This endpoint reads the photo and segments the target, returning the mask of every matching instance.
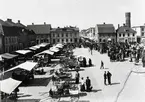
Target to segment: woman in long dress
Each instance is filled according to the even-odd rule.
[[[80,91],[85,91],[85,82],[83,76],[81,79]]]

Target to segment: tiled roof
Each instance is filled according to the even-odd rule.
[[[15,25],[18,27],[25,28],[27,27],[21,23],[16,23]]]
[[[49,34],[51,29],[51,25],[50,24],[47,24],[43,25],[27,25],[27,27],[29,30],[33,30],[36,34]]]
[[[10,26],[16,26],[16,23],[15,23],[11,21],[12,22],[8,21],[6,21],[4,22]]]
[[[9,36],[18,36],[20,32],[20,29],[18,27],[14,27],[2,26],[3,28],[4,35]]]
[[[11,26],[9,24],[4,21],[0,19],[0,24],[3,26]]]
[[[115,33],[115,29],[113,25],[114,24],[97,24],[98,32],[99,33]]]
[[[127,33],[125,32],[132,33],[136,33],[136,31],[129,27],[125,26],[122,26],[117,29],[117,33]]]
[[[70,27],[72,28],[68,27],[64,27],[66,28],[52,28],[51,32],[52,31],[79,31],[79,28],[75,27]]]

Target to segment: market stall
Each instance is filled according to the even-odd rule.
[[[11,94],[22,82],[23,81],[19,81],[11,78],[10,78],[0,81],[0,85],[1,85],[0,91],[1,91],[7,94]]]

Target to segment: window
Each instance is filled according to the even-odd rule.
[[[119,34],[119,37],[121,37],[121,34]]]
[[[59,39],[57,39],[57,42],[59,42]]]
[[[123,34],[123,37],[125,37],[125,34]]]
[[[141,31],[144,31],[144,28],[141,28]]]
[[[68,37],[68,34],[66,32],[66,37]]]
[[[70,33],[70,37],[72,37],[72,33]]]
[[[104,42],[106,42],[105,38],[103,41]]]
[[[53,37],[55,37],[55,33],[53,33]]]
[[[70,42],[72,42],[72,39],[70,39]]]
[[[63,32],[62,34],[62,38],[64,36]]]
[[[142,32],[142,36],[144,36],[144,32]]]
[[[59,34],[56,36],[59,37]]]
[[[77,38],[76,39],[75,37],[74,42],[77,43]]]
[[[135,36],[134,32],[133,35],[134,36]]]
[[[68,42],[68,39],[66,39],[66,42]]]
[[[53,39],[53,43],[55,43],[55,39]]]
[[[103,40],[99,39],[99,43],[100,42]]]
[[[62,42],[64,42],[64,39],[62,39]]]
[[[128,34],[128,38],[130,36],[129,32]]]

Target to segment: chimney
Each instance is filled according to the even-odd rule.
[[[44,25],[46,25],[46,22],[44,22]]]
[[[13,22],[11,21],[13,20],[8,18],[7,21],[9,22]]]
[[[20,20],[18,20],[18,23],[20,23]]]
[[[31,24],[34,25],[34,23]]]
[[[118,24],[118,29],[120,26],[120,24]]]
[[[126,25],[127,27],[131,27],[131,13],[130,12],[126,12],[125,15],[126,21]]]

